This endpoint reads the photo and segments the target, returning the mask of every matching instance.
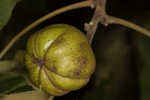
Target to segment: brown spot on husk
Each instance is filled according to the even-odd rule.
[[[77,63],[79,63],[81,68],[85,67],[87,63],[87,59],[84,57],[79,57],[77,61]]]
[[[42,68],[45,64],[44,60],[37,58],[33,58],[33,63],[37,64],[38,66]]]
[[[79,69],[78,71],[74,72],[75,77],[76,76],[79,76],[81,72],[80,71]]]

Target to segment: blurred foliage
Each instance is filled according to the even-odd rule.
[[[0,0],[0,30],[6,25],[11,16],[13,10],[16,4],[17,3],[21,0]]]
[[[22,92],[18,93],[14,93],[3,97],[1,100],[48,100],[48,99],[47,95],[40,91],[37,90],[33,90],[31,91]]]
[[[24,78],[21,76],[14,73],[9,72],[11,73],[6,72],[5,73],[1,73],[0,76],[0,85],[1,83],[0,88],[0,95],[10,94],[11,93],[24,91],[31,90],[31,87],[29,86],[28,85]]]
[[[150,71],[150,63],[149,59],[150,55],[150,39],[144,36],[133,30],[117,25],[111,25],[107,27],[100,25],[97,30],[92,47],[93,47],[96,57],[97,63],[96,70],[88,85],[81,89],[77,91],[72,92],[64,96],[54,98],[57,100],[69,100],[67,99],[76,100],[149,100],[150,98],[149,91],[150,93],[150,83],[149,79]],[[14,35],[24,27],[31,23],[35,20],[41,16],[46,14],[50,11],[54,10],[61,7],[81,0],[21,0],[18,4],[18,0],[0,0],[0,29],[2,29],[0,32],[0,49],[2,49]],[[149,0],[108,0],[107,5],[107,12],[112,15],[126,19],[132,21],[137,24],[141,25],[150,29],[150,15],[149,13],[150,9],[149,4]],[[83,30],[84,23],[89,21],[92,15],[93,11],[88,8],[83,8],[83,9],[67,12],[56,17],[43,23],[28,33],[33,33],[37,30],[47,25],[55,23],[61,23],[70,24],[75,26]],[[28,91],[32,90],[23,77],[13,73],[0,73],[0,95],[7,94],[24,91]],[[17,49],[25,49],[26,41],[29,35],[31,34],[27,34],[18,41],[15,45],[8,53],[5,58],[9,59],[13,57]]]
[[[150,82],[149,78],[150,72],[150,60],[149,62],[150,56],[150,48],[149,43],[150,45],[150,41],[149,37],[143,36],[145,35],[138,34],[138,32],[134,31],[129,32],[132,34],[133,34],[134,43],[135,47],[135,52],[137,52],[137,62],[139,63],[137,63],[139,74],[139,84],[141,92],[141,100],[148,100],[150,97],[149,92],[150,94]],[[143,12],[143,16],[140,16],[140,15],[133,20],[140,24],[144,27],[148,29],[150,29],[150,14],[146,12]]]

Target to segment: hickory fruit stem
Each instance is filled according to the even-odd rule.
[[[104,26],[108,26],[110,24],[119,24],[126,27],[130,28],[142,33],[143,34],[149,37],[150,37],[150,31],[140,26],[133,23],[120,18],[115,17],[107,15],[106,10],[106,4],[107,0],[90,0],[88,1],[93,2],[94,7],[96,8],[92,18],[89,24],[85,23],[85,29],[87,32],[87,37],[89,41],[90,44],[92,44],[92,41],[94,36],[99,23],[103,24]]]

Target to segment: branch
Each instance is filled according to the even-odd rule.
[[[33,28],[35,27],[44,21],[53,17],[62,13],[75,9],[85,7],[90,7],[92,5],[91,2],[87,1],[84,1],[77,3],[67,6],[64,7],[56,10],[52,12],[51,12],[48,14],[40,18],[25,28],[14,37],[6,46],[0,53],[0,59],[2,59],[2,58],[7,52],[14,44],[18,39]]]
[[[85,23],[85,31],[87,31],[87,37],[89,41],[90,45],[91,44],[94,36],[99,23],[101,23],[105,25],[107,25],[106,22],[105,23],[107,17],[105,9],[106,7],[106,0],[94,0],[96,1],[93,0],[94,6],[95,4],[96,9],[92,18],[89,24]]]
[[[110,24],[119,24],[126,27],[130,28],[142,33],[143,34],[149,37],[150,37],[150,31],[146,29],[131,22],[127,21],[123,19],[110,16],[107,15],[105,10],[106,6],[105,8],[106,4],[106,0],[95,0],[95,4],[94,2],[96,9],[92,18],[89,24],[85,23],[85,29],[87,32],[87,37],[89,41],[90,45],[91,44],[97,28],[99,23],[103,24],[104,26],[108,26]]]
[[[142,27],[131,22],[127,21],[123,19],[110,16],[108,18],[109,24],[119,24],[126,27],[133,29],[149,37],[150,37],[150,31]]]
[[[24,59],[25,51],[21,50],[18,50],[15,54],[14,58],[10,60],[6,60],[0,61],[0,73],[11,72],[18,72],[20,69],[24,69],[22,68],[24,64]]]

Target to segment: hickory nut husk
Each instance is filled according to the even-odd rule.
[[[57,25],[52,25],[44,28],[32,35],[29,39],[27,43],[27,52],[25,56],[25,62],[27,70],[28,70],[29,76],[32,82],[35,86],[52,95],[56,96],[60,96],[66,94],[71,91],[79,89],[87,84],[95,68],[95,57],[91,48],[84,34],[78,29],[72,26],[64,24],[55,24]]]

